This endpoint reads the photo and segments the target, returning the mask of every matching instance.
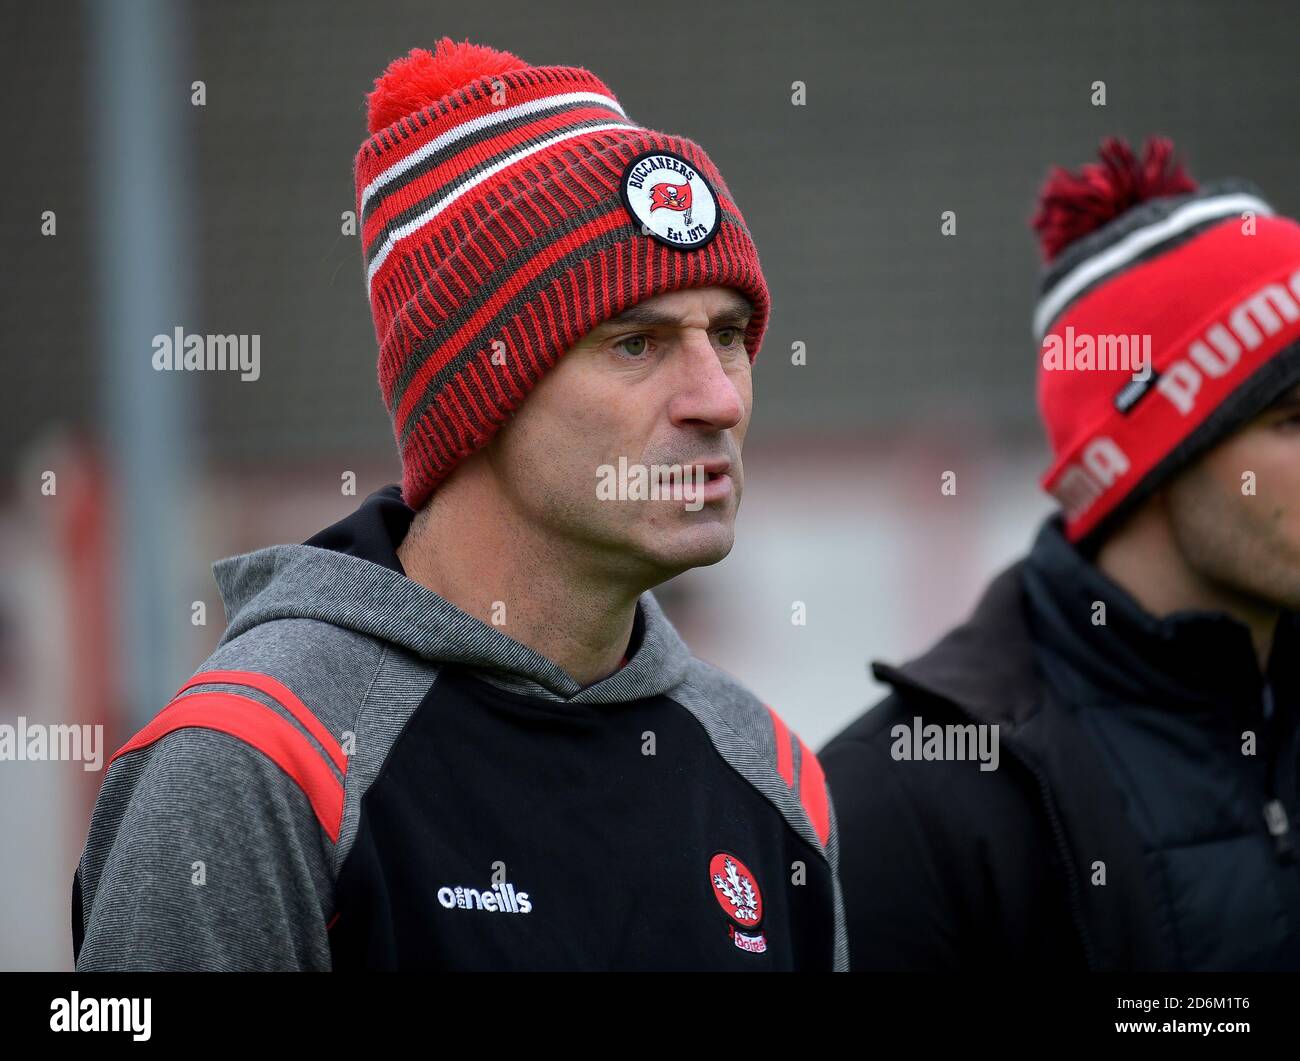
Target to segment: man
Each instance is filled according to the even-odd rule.
[[[1190,969],[1300,968],[1300,866],[1295,858],[1300,644],[1300,224],[1274,215],[1257,193],[1238,181],[1197,188],[1175,162],[1168,141],[1150,141],[1140,162],[1124,143],[1109,141],[1098,164],[1050,178],[1036,220],[1049,259],[1036,321],[1042,351],[1039,402],[1056,459],[1043,482],[1064,507],[1041,527],[1029,555],[995,580],[969,620],[912,663],[873,668],[893,694],[831,741],[822,756],[842,827],[842,872],[854,969],[1135,968]],[[1120,364],[1113,335],[1151,354]]]
[[[531,67],[509,54],[443,38],[434,54],[418,49],[390,66],[369,98],[371,134],[355,164],[368,285],[380,344],[379,375],[402,457],[403,483],[375,492],[355,513],[299,546],[270,547],[215,564],[230,623],[216,652],[110,764],[74,884],[73,927],[78,969],[842,969],[848,966],[832,813],[816,758],[770,709],[727,676],[693,658],[657,605],[649,588],[728,554],[743,483],[741,448],[751,412],[751,367],[769,318],[769,296],[750,235],[721,175],[698,144],[636,126],[593,73],[574,67]]]

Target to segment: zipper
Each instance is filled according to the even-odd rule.
[[[1089,970],[1096,971],[1098,967],[1095,953],[1083,913],[1079,885],[1073,859],[1063,827],[1060,822],[1046,777],[1042,770],[1023,755],[1015,752],[1014,743],[1011,750],[1033,774],[1039,782],[1049,819],[1067,877],[1070,908],[1081,943]]]
[[[1280,863],[1289,864],[1294,861],[1295,852],[1289,819],[1285,806],[1276,794],[1277,745],[1274,716],[1275,712],[1274,694],[1271,683],[1266,680],[1263,687],[1262,700],[1264,724],[1261,728],[1265,746],[1265,792],[1266,800],[1263,807],[1263,817],[1269,833],[1273,840],[1275,855]]]

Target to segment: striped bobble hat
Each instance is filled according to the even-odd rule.
[[[627,115],[609,88],[589,70],[565,66],[533,67],[508,53],[443,37],[433,53],[418,48],[391,63],[368,97],[369,136],[355,159],[355,177],[366,283],[379,346],[378,378],[392,420],[403,469],[403,500],[418,509],[461,460],[485,445],[543,375],[586,332],[640,300],[680,289],[717,285],[735,287],[754,307],[744,339],[751,363],[759,351],[771,308],[757,252],[737,205],[713,162],[694,141],[643,128]]]
[[[1125,142],[1112,138],[1101,145],[1100,160],[1074,173],[1058,168],[1048,175],[1033,220],[1046,262],[1033,324],[1039,345],[1038,402],[1054,458],[1041,483],[1063,505],[1065,533],[1070,540],[1091,547],[1181,469],[1249,420],[1300,380],[1300,223],[1276,214],[1256,188],[1242,180],[1225,180],[1198,186],[1184,171],[1168,139],[1149,138],[1140,160]]]

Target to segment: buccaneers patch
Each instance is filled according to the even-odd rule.
[[[763,900],[756,878],[743,862],[725,850],[712,855],[709,866],[709,878],[715,898],[732,923],[728,923],[729,934],[737,948],[752,953],[764,953],[768,947],[765,936],[759,929],[763,915]]]
[[[700,171],[674,152],[650,151],[637,156],[627,165],[620,183],[620,193],[625,206],[644,233],[669,246],[691,251],[704,246],[717,234],[720,218],[718,201],[711,185]]]

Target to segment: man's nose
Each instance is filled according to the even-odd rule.
[[[740,423],[745,414],[744,400],[735,382],[726,370],[706,331],[692,331],[676,352],[677,367],[673,377],[675,392],[669,404],[670,418],[675,426],[701,427],[716,431],[729,429]]]

